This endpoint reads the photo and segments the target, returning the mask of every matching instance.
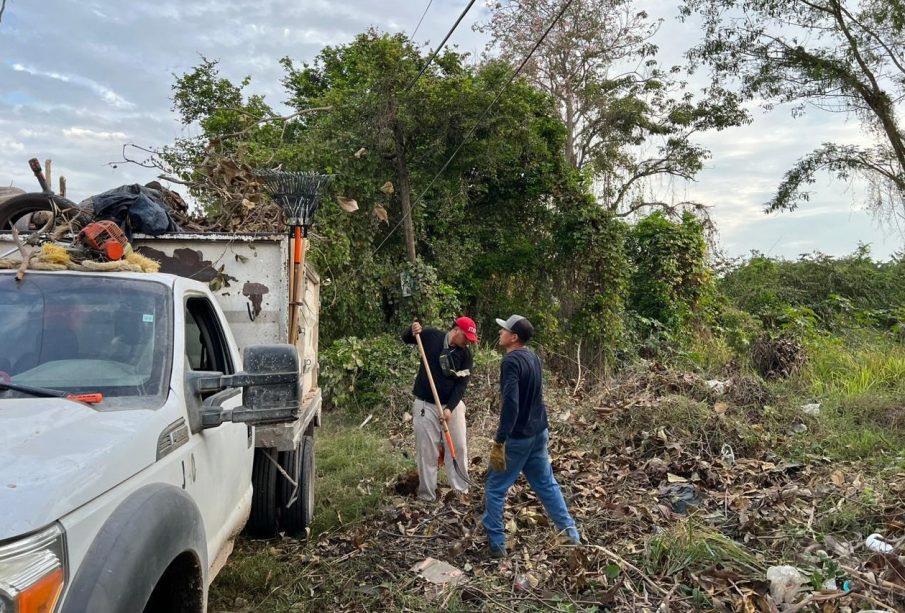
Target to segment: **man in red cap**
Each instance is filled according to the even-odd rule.
[[[416,344],[415,335],[420,334],[425,353],[456,451],[458,463],[466,478],[468,465],[466,436],[465,406],[462,401],[473,366],[473,358],[470,345],[478,342],[475,323],[472,319],[464,316],[456,319],[448,331],[423,327],[416,320],[402,335],[402,340],[409,344]],[[428,378],[422,362],[413,387],[414,404],[412,413],[416,445],[416,458],[419,477],[419,498],[426,500],[435,500],[438,468],[438,457],[451,457],[444,439]],[[452,461],[445,462],[447,478],[452,488],[461,493],[467,493],[468,483],[451,467]]]

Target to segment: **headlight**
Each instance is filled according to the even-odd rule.
[[[59,526],[54,525],[47,529],[27,537],[0,545],[0,613],[55,613],[66,581],[64,533]]]

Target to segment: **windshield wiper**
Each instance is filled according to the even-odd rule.
[[[0,381],[0,391],[9,390],[27,394],[35,397],[58,398],[65,398],[70,395],[68,392],[46,388],[33,387],[10,383]]]
[[[26,386],[11,383],[7,383],[0,381],[0,391],[9,390],[27,394],[35,397],[56,398],[63,398],[87,404],[97,404],[103,402],[103,394],[99,393],[77,394],[73,394],[65,391],[45,388]]]

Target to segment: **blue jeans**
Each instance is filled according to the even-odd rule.
[[[564,532],[575,543],[581,542],[575,523],[568,510],[559,485],[553,475],[547,448],[549,436],[548,429],[532,437],[521,439],[507,439],[506,444],[506,470],[502,473],[489,468],[485,488],[485,512],[483,518],[483,524],[492,548],[500,548],[505,546],[505,536],[503,520],[503,509],[507,492],[523,472],[529,484],[540,499],[548,515],[559,530]]]

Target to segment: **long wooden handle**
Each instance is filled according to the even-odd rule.
[[[449,429],[445,419],[439,397],[431,372],[419,333],[416,333],[415,336],[422,361],[434,399],[443,432],[449,448],[452,459],[456,461],[456,454]]]
[[[298,338],[298,315],[299,293],[303,284],[305,274],[304,267],[305,254],[304,245],[304,238],[299,227],[296,226],[294,240],[294,258],[292,292],[290,307],[290,318],[289,343],[295,345]]]

